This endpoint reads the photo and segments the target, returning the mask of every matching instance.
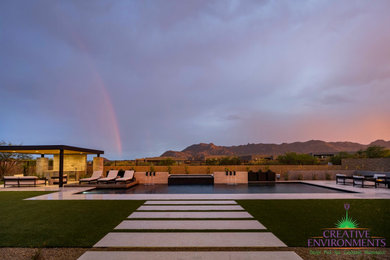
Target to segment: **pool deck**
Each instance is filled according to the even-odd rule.
[[[381,187],[382,188],[367,187],[363,188],[359,187],[354,187],[347,185],[336,184],[334,180],[330,181],[300,181],[303,183],[341,190],[356,192],[354,193],[263,193],[255,194],[257,193],[223,194],[76,194],[88,190],[92,188],[79,187],[65,187],[67,188],[49,187],[1,188],[0,191],[55,191],[52,193],[26,199],[29,200],[241,200],[260,199],[264,200],[283,199],[390,199],[390,189]]]

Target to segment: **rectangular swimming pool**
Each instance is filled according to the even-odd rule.
[[[349,191],[338,189],[328,188],[310,184],[300,183],[287,183],[265,184],[251,184],[227,185],[223,184],[219,185],[193,185],[195,184],[187,185],[146,185],[140,184],[127,189],[95,189],[83,192],[80,194],[219,194],[256,193],[349,193]]]

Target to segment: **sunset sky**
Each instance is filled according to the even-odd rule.
[[[280,143],[317,139],[327,141],[352,141],[366,144],[377,139],[390,140],[390,1],[302,1],[254,1],[202,0],[104,1],[95,0],[71,1],[36,1],[0,0],[0,139],[15,144],[63,144],[104,150],[108,159],[131,159],[149,156],[157,156],[167,150],[181,150],[191,144],[203,142],[221,145],[235,145],[251,143]]]

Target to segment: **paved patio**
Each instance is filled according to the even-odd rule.
[[[390,199],[390,189],[386,188],[377,188],[369,187],[365,188],[336,184],[334,180],[330,181],[300,181],[303,183],[336,189],[355,192],[356,193],[266,193],[258,194],[254,193],[248,194],[168,194],[77,194],[94,188],[77,187],[75,188],[42,187],[20,188],[2,188],[0,190],[37,191],[59,191],[53,193],[29,198],[29,200],[236,200],[259,199],[271,200],[274,199]]]

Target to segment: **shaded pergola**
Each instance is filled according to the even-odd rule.
[[[45,155],[59,155],[59,187],[63,187],[64,160],[64,155],[81,154],[87,155],[90,154],[96,154],[98,158],[102,154],[104,154],[104,151],[92,149],[63,145],[21,145],[17,146],[0,146],[0,152],[7,153],[33,154],[37,155],[41,155],[42,158]]]

